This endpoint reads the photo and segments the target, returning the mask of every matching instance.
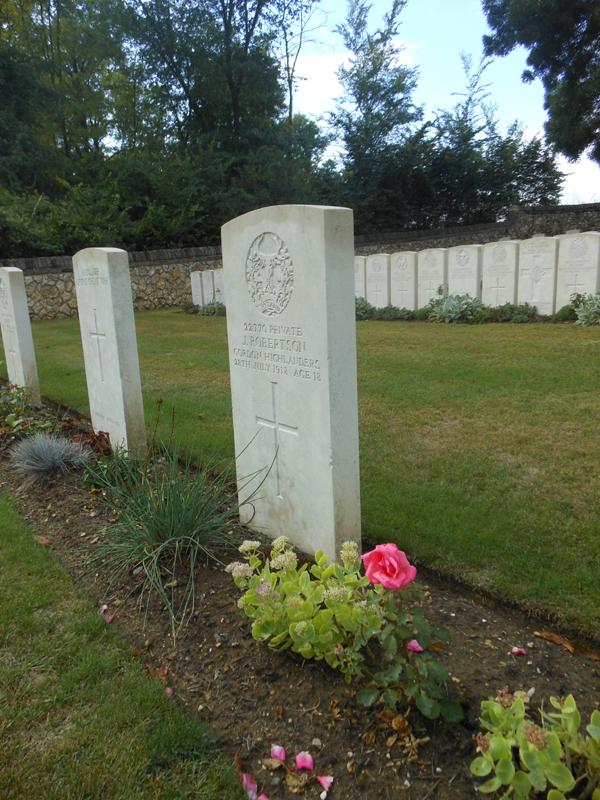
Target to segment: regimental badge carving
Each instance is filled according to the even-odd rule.
[[[493,262],[496,264],[502,264],[506,262],[507,254],[506,248],[502,245],[497,245],[493,250]]]
[[[396,269],[400,271],[406,271],[408,267],[408,260],[406,256],[399,256],[396,261],[395,264]]]
[[[457,261],[460,266],[465,266],[469,264],[470,260],[470,256],[469,251],[464,249],[460,249],[457,254]]]
[[[587,251],[587,243],[583,237],[579,237],[571,241],[570,248],[570,254],[573,258],[578,259],[582,259],[586,255]]]
[[[282,313],[287,306],[293,293],[294,273],[294,267],[287,248],[283,241],[277,234],[270,232],[265,232],[256,237],[250,245],[246,261],[246,279],[249,295],[256,306],[265,316],[276,316]]]

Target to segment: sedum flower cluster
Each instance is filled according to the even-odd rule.
[[[462,717],[460,706],[447,697],[444,684],[448,674],[428,647],[448,640],[447,632],[430,626],[420,609],[405,606],[406,586],[415,579],[416,571],[404,554],[393,544],[381,545],[361,557],[356,543],[347,542],[340,549],[340,562],[331,562],[321,550],[316,552],[313,563],[301,563],[285,536],[273,540],[270,557],[263,555],[256,542],[244,542],[239,549],[245,562],[236,562],[227,569],[243,593],[238,605],[252,621],[252,636],[277,650],[291,650],[306,659],[322,660],[342,674],[346,682],[357,685],[357,701],[367,706],[382,704],[395,708],[399,702],[416,705],[425,716],[432,718],[442,715],[452,721]],[[360,571],[363,562],[366,574]]]

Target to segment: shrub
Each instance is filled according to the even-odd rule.
[[[91,458],[92,452],[89,448],[82,444],[63,437],[39,433],[24,439],[14,445],[10,453],[10,462],[15,471],[22,475],[29,476],[39,476],[56,471],[64,473],[70,470],[81,469]]]
[[[385,321],[405,320],[406,321],[415,319],[415,312],[407,309],[401,309],[390,305],[376,310],[376,314],[374,318],[378,320]]]
[[[441,715],[451,720],[458,720],[463,716],[459,705],[449,700],[443,687],[447,672],[427,649],[437,640],[448,640],[447,633],[428,624],[421,610],[406,608],[399,590],[412,581],[417,572],[394,544],[380,545],[364,557],[368,576],[361,576],[358,548],[354,543],[343,544],[340,555],[341,563],[330,563],[323,551],[316,551],[313,565],[301,564],[284,536],[274,540],[270,558],[260,554],[258,542],[244,542],[240,548],[246,562],[235,562],[227,567],[237,586],[244,592],[238,604],[252,620],[252,636],[278,650],[290,649],[307,659],[323,660],[331,667],[342,672],[346,683],[357,680],[363,685],[357,695],[358,702],[369,707],[380,702],[395,709],[397,702],[414,703],[426,717],[435,718]],[[373,566],[373,560],[394,564],[393,575],[387,582],[381,574],[381,564]]]
[[[593,711],[590,723],[586,728],[587,736],[580,731],[581,717],[572,694],[564,700],[551,696],[552,713],[541,710],[541,726],[532,722],[527,713],[528,695],[522,692],[511,693],[505,688],[495,698],[482,701],[480,721],[487,732],[476,737],[478,755],[470,765],[471,774],[488,780],[477,789],[486,794],[503,791],[503,797],[512,797],[517,800],[543,796],[550,800],[567,800],[565,796],[600,800],[600,710]]]
[[[150,594],[157,596],[168,612],[174,635],[195,610],[195,567],[202,556],[216,558],[214,548],[231,543],[238,510],[235,487],[224,473],[215,474],[209,467],[197,470],[188,462],[180,463],[176,454],[161,446],[151,457],[142,461],[119,453],[107,463],[101,461],[88,469],[88,480],[103,488],[108,503],[118,520],[107,529],[105,539],[98,545],[97,558],[111,567],[111,582],[126,572],[139,575],[142,583],[140,603],[144,603]]]
[[[198,308],[198,314],[202,316],[226,316],[226,306],[219,302],[212,302]]]
[[[600,293],[593,295],[586,295],[576,309],[577,320],[576,324],[584,326],[600,325]]]
[[[569,303],[558,310],[553,316],[553,320],[557,322],[567,322],[574,321],[578,318],[574,306],[570,303]]]
[[[431,309],[430,306],[427,306],[422,308],[415,311],[414,314],[414,319],[418,321],[428,321]]]
[[[463,295],[454,295],[442,296],[431,301],[430,308],[429,319],[434,322],[447,323],[472,322],[476,313],[480,311],[483,307],[482,302],[478,299],[467,294]]]
[[[367,320],[373,318],[376,310],[366,299],[359,297],[355,298],[355,315],[357,320]]]

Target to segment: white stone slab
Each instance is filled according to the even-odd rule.
[[[73,258],[74,275],[91,417],[94,430],[108,433],[113,448],[140,451],[146,446],[145,428],[128,256],[125,251],[113,248],[88,248],[78,252]]]
[[[367,256],[366,261],[366,298],[369,303],[376,308],[383,308],[390,305],[390,254],[375,254]]]
[[[475,298],[481,298],[481,245],[465,245],[448,248],[448,265],[447,269],[448,293],[452,295],[462,295],[467,294]]]
[[[508,303],[512,304],[516,303],[517,289],[518,241],[509,240],[489,243],[483,246],[482,267],[482,300],[484,304],[493,307],[498,307]]]
[[[202,281],[202,271],[194,271],[190,273],[190,277],[192,297],[193,304],[199,307],[203,307],[205,305],[204,301]]]
[[[585,232],[584,233],[568,234],[557,237],[559,242],[558,249],[557,287],[556,304],[557,310],[570,303],[570,299],[573,294],[594,294],[600,291],[600,232]]]
[[[40,405],[40,393],[37,369],[23,273],[20,269],[11,267],[0,268],[0,325],[9,382],[26,389],[30,400],[35,405]]]
[[[312,552],[320,547],[332,558],[345,540],[360,541],[360,503],[352,210],[317,206],[286,205],[255,210],[222,226],[222,241],[236,462],[240,503],[254,490],[257,498],[240,508],[242,521],[272,537],[284,534],[302,550]]]
[[[355,278],[355,297],[366,299],[366,257],[360,256],[355,256],[354,260]]]
[[[557,252],[558,244],[556,238],[541,236],[536,236],[531,239],[520,241],[519,249],[518,304],[527,303],[535,307],[540,315],[552,315],[555,310]]]
[[[215,302],[225,305],[225,297],[223,275],[223,269],[221,268],[213,271],[214,299]]]
[[[441,286],[443,292],[447,287],[447,250],[444,248],[434,248],[424,250],[419,252],[417,261],[418,265],[418,308],[424,308],[433,299],[438,298],[438,290]]]
[[[414,311],[417,307],[417,253],[410,251],[392,253],[390,260],[390,300],[392,306]]]
[[[213,274],[213,270],[203,270],[201,273],[202,295],[204,300],[204,305],[215,303],[215,294]]]

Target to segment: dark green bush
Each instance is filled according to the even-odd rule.
[[[553,319],[557,322],[569,322],[577,320],[577,316],[575,307],[570,303],[561,308],[554,314]]]
[[[431,309],[427,306],[422,308],[415,311],[414,314],[414,319],[418,321],[428,321]]]
[[[355,315],[357,320],[364,320],[373,319],[376,311],[375,307],[368,303],[366,299],[359,297],[355,298]]]
[[[226,316],[226,306],[219,302],[212,302],[198,308],[198,314],[202,316]]]

